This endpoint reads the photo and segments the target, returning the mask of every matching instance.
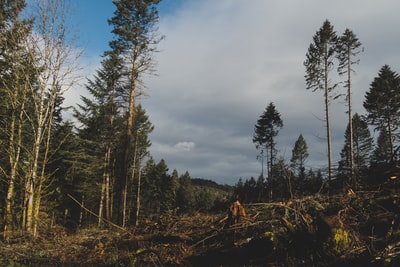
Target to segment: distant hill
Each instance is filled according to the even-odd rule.
[[[232,194],[234,190],[234,187],[226,184],[224,185],[219,184],[214,181],[208,179],[198,178],[192,178],[191,181],[192,185],[195,186],[206,187],[223,191],[229,194]]]

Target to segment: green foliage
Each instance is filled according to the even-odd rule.
[[[364,107],[368,113],[367,120],[379,130],[386,132],[391,155],[391,160],[394,160],[394,139],[398,129],[399,124],[400,106],[400,78],[398,74],[392,70],[388,65],[384,65],[379,72],[378,77],[375,77],[370,86],[370,90],[365,95]]]
[[[304,64],[306,68],[306,79],[307,89],[313,89],[313,91],[320,89],[326,92],[330,91],[336,87],[336,84],[331,85],[327,83],[329,79],[329,73],[334,63],[335,55],[337,47],[336,45],[338,37],[337,36],[333,26],[327,19],[321,27],[313,37],[313,43],[309,47],[308,51],[306,55],[307,58]]]
[[[260,151],[261,160],[262,168],[263,169],[264,159],[264,151],[268,152],[269,161],[268,162],[268,179],[271,179],[273,165],[275,160],[276,154],[277,153],[275,147],[276,143],[275,139],[279,132],[280,128],[282,128],[283,124],[280,113],[276,109],[275,105],[271,102],[270,102],[258,120],[254,128],[253,142]],[[272,181],[269,181],[270,189],[272,195]],[[263,171],[262,171],[261,175],[263,176]]]
[[[350,74],[352,71],[351,66],[354,64],[358,64],[359,60],[352,59],[364,50],[361,47],[361,43],[357,37],[350,29],[346,28],[344,33],[339,37],[336,47],[337,51],[337,56],[339,63],[338,70],[339,74],[343,75],[347,74],[347,78],[346,85],[347,89],[350,85],[351,87]]]
[[[370,131],[366,122],[357,112],[352,118],[353,136],[354,149],[353,150],[355,162],[354,171],[356,183],[359,183],[360,178],[365,175],[370,163],[371,157],[371,153],[373,149],[373,139],[371,136]],[[341,160],[339,161],[338,172],[338,176],[344,179],[351,176],[350,165],[350,125],[348,124],[345,134],[345,143],[342,149],[341,154]]]
[[[307,144],[302,134],[301,133],[295,143],[294,147],[292,151],[292,156],[290,162],[291,162],[290,166],[293,171],[293,184],[296,188],[297,190],[302,191],[304,190],[306,174],[305,171],[305,163],[309,155],[308,150]]]
[[[177,206],[179,210],[179,213],[189,213],[193,211],[194,211],[195,203],[195,194],[194,189],[191,183],[191,179],[189,173],[187,172],[179,178],[179,188],[177,194]]]
[[[329,107],[332,96],[331,94],[333,90],[337,85],[337,83],[331,84],[330,73],[333,67],[337,46],[337,36],[332,24],[327,19],[323,24],[323,25],[313,37],[313,43],[310,44],[308,51],[306,55],[307,58],[303,65],[306,67],[306,79],[307,89],[311,89],[314,91],[323,89],[324,95],[326,128],[327,132],[328,158],[328,169],[329,181],[332,177],[332,149],[330,127],[330,114]]]

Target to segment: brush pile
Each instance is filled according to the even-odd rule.
[[[31,239],[16,237],[0,244],[0,266],[13,266],[400,266],[400,197],[398,181],[392,181],[376,190],[340,193],[333,195],[319,195],[283,202],[245,204],[247,216],[235,224],[230,224],[227,213],[215,214],[194,214],[190,216],[163,216],[151,221],[145,221],[135,229],[120,230],[112,229],[81,229],[71,235],[61,228],[53,228],[39,238]]]

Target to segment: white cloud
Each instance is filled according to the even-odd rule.
[[[176,152],[180,152],[182,151],[187,152],[192,151],[195,147],[195,143],[193,142],[188,142],[184,141],[186,142],[179,142],[174,145],[174,148],[178,151]]]

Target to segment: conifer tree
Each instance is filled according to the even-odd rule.
[[[338,166],[339,175],[345,178],[353,177],[353,179],[348,180],[349,185],[355,188],[359,185],[360,179],[363,175],[368,167],[370,162],[370,156],[373,149],[373,139],[371,136],[368,126],[366,122],[362,117],[355,113],[352,119],[353,130],[350,131],[350,124],[348,124],[345,134],[345,143],[341,152],[341,159],[339,162],[339,168]],[[354,161],[354,171],[351,170],[351,164],[350,133],[351,131],[353,136],[352,140],[354,145],[353,149]]]
[[[332,177],[332,153],[330,121],[330,110],[329,108],[332,96],[331,97],[332,90],[338,85],[335,83],[330,85],[330,73],[333,68],[336,50],[337,36],[334,28],[328,20],[326,20],[321,28],[316,33],[313,37],[313,43],[310,44],[308,51],[306,55],[307,58],[304,64],[306,68],[306,73],[305,77],[306,79],[307,89],[311,89],[314,91],[319,90],[323,90],[325,103],[325,116],[327,136],[328,152],[328,173],[329,181]]]
[[[177,205],[179,209],[178,211],[181,213],[188,213],[192,212],[194,207],[195,207],[195,196],[193,187],[191,183],[191,178],[189,173],[185,172],[179,179],[179,188],[177,194]]]
[[[353,129],[352,122],[353,118],[352,111],[352,77],[351,75],[354,70],[352,70],[352,65],[359,63],[359,60],[355,60],[354,57],[358,55],[362,50],[360,48],[362,44],[351,30],[346,29],[344,33],[340,36],[338,40],[337,51],[337,57],[339,61],[338,71],[340,75],[346,75],[345,87],[347,88],[347,94],[348,112],[349,134],[349,142],[350,164],[350,168],[351,172],[349,178],[354,181],[349,182],[355,184],[355,179],[354,174],[355,170],[354,163],[354,158]]]
[[[387,164],[391,162],[393,158],[392,157],[392,144],[391,144],[389,136],[387,132],[384,128],[379,129],[379,133],[375,150],[373,151],[372,160],[375,164]]]
[[[300,179],[304,179],[305,177],[305,162],[309,156],[307,144],[301,133],[295,143],[295,145],[292,151],[291,164],[293,169],[294,168],[295,169],[295,173]]]
[[[387,137],[386,141],[382,140],[382,142],[387,143],[389,146],[392,162],[395,158],[394,152],[395,143],[395,139],[399,124],[400,112],[400,79],[399,74],[391,70],[391,69],[388,65],[384,65],[380,70],[377,78],[376,76],[371,84],[369,90],[365,96],[364,107],[368,113],[367,116],[367,120],[379,130],[382,138]]]
[[[97,181],[97,184],[101,184],[99,203],[99,226],[103,219],[112,220],[112,198],[116,172],[114,163],[117,159],[117,153],[118,143],[120,139],[119,134],[123,129],[120,101],[122,100],[120,82],[122,75],[122,65],[121,60],[118,55],[112,51],[108,51],[104,53],[101,69],[97,70],[96,74],[92,80],[88,80],[86,88],[92,97],[81,96],[82,102],[75,111],[75,116],[82,125],[78,131],[81,139],[86,144],[84,147],[88,156],[91,155],[93,162],[89,164],[87,169],[91,176],[85,178],[94,182],[101,176],[101,181]],[[95,192],[92,196],[97,195]]]
[[[133,156],[132,147],[134,121],[135,117],[136,98],[140,93],[143,84],[141,79],[144,74],[153,73],[154,69],[154,62],[153,55],[156,51],[156,46],[162,38],[157,35],[156,26],[158,22],[158,13],[156,6],[160,0],[113,0],[116,10],[113,17],[109,20],[109,24],[113,27],[115,38],[110,44],[111,49],[118,53],[122,59],[125,70],[124,88],[123,95],[126,100],[125,106],[126,110],[126,122],[124,134],[124,151],[123,151],[120,182],[123,192],[121,192],[121,201],[120,218],[122,225],[126,220],[126,207],[127,183],[129,180],[132,160]]]
[[[263,113],[257,121],[255,126],[253,138],[253,142],[256,146],[256,148],[262,151],[267,151],[269,159],[268,164],[268,182],[270,185],[270,196],[272,199],[272,176],[272,167],[274,163],[276,155],[276,148],[275,150],[276,141],[275,139],[279,132],[280,128],[284,127],[280,115],[275,106],[271,101]]]

